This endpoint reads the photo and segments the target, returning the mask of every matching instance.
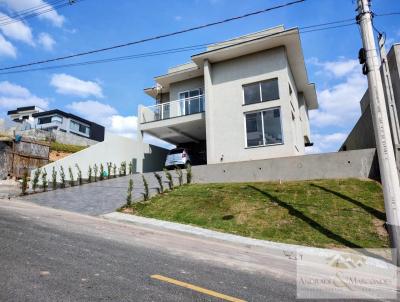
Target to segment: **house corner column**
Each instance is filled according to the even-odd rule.
[[[211,64],[208,60],[204,60],[204,83],[205,105],[205,111],[206,133],[206,137],[207,159],[207,164],[211,164],[215,163],[215,147],[214,134],[215,128],[214,130],[213,110],[212,79],[212,68]]]

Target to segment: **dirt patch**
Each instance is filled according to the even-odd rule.
[[[59,151],[50,151],[49,158],[50,161],[53,162],[59,160],[72,154],[72,153],[65,152]]]
[[[388,232],[386,230],[384,226],[384,224],[381,220],[374,218],[373,221],[373,223],[376,229],[379,236],[384,238],[388,236]]]

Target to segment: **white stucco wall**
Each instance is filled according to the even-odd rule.
[[[190,90],[194,90],[200,88],[204,89],[204,78],[202,77],[197,77],[195,78],[194,78],[178,82],[170,84],[170,88],[169,93],[170,101],[178,100],[179,98],[179,93],[182,92]]]
[[[107,170],[107,162],[115,163],[119,169],[121,162],[126,161],[127,165],[127,172],[129,162],[136,158],[136,172],[143,172],[143,161],[146,153],[147,158],[152,161],[161,163],[165,158],[166,150],[155,146],[156,151],[152,153],[152,149],[154,146],[128,138],[110,134],[107,133],[104,141],[45,166],[40,169],[46,169],[48,176],[48,180],[51,181],[51,175],[53,167],[57,170],[57,180],[60,181],[60,167],[63,167],[67,179],[69,179],[69,174],[68,169],[70,166],[73,170],[75,181],[77,177],[77,170],[74,164],[78,164],[82,172],[82,177],[86,179],[89,165],[93,168],[96,163],[99,168],[101,162],[104,166],[104,169]],[[33,170],[31,174],[31,178],[33,177],[35,170]],[[160,162],[158,157],[162,157]],[[158,170],[162,168],[160,166]]]
[[[292,123],[291,106],[289,100],[289,93],[288,84],[290,80],[288,66],[284,47],[273,49],[223,62],[212,64],[210,68],[211,79],[210,83],[206,80],[206,119],[207,132],[214,133],[207,136],[207,160],[209,164],[219,163],[222,156],[224,162],[232,162],[298,155],[304,154],[304,147],[296,149],[294,141],[302,141],[301,127],[293,127]],[[279,145],[246,148],[245,112],[249,112],[276,107],[280,107],[281,113],[282,131],[284,143]],[[248,105],[243,105],[243,85],[266,80],[278,78],[280,99],[272,101]],[[297,97],[294,97],[294,105],[298,108]],[[293,82],[293,92],[297,91]],[[209,68],[204,68],[206,73]]]

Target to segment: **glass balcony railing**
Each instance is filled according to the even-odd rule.
[[[147,107],[142,107],[141,112],[140,118],[141,118],[140,122],[143,123],[152,122],[166,119],[199,113],[204,112],[204,96],[202,95],[192,97],[159,104]]]

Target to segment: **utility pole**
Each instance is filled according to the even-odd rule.
[[[400,172],[400,127],[394,95],[393,89],[386,51],[385,46],[385,39],[383,35],[379,33],[378,39],[382,68],[382,74],[385,86],[387,101],[387,106],[389,113],[390,122],[392,137],[394,145],[394,149],[397,166],[398,172]]]
[[[378,157],[384,198],[387,223],[389,234],[391,240],[392,248],[396,249],[396,255],[393,255],[393,260],[400,265],[400,185],[397,170],[389,124],[381,75],[379,69],[380,66],[373,32],[372,19],[372,14],[370,10],[370,0],[357,0],[357,8],[358,12],[357,21],[360,26],[362,35],[362,39],[364,50],[359,52],[364,55],[364,60],[365,64],[363,70],[368,77],[368,81],[370,104]]]

